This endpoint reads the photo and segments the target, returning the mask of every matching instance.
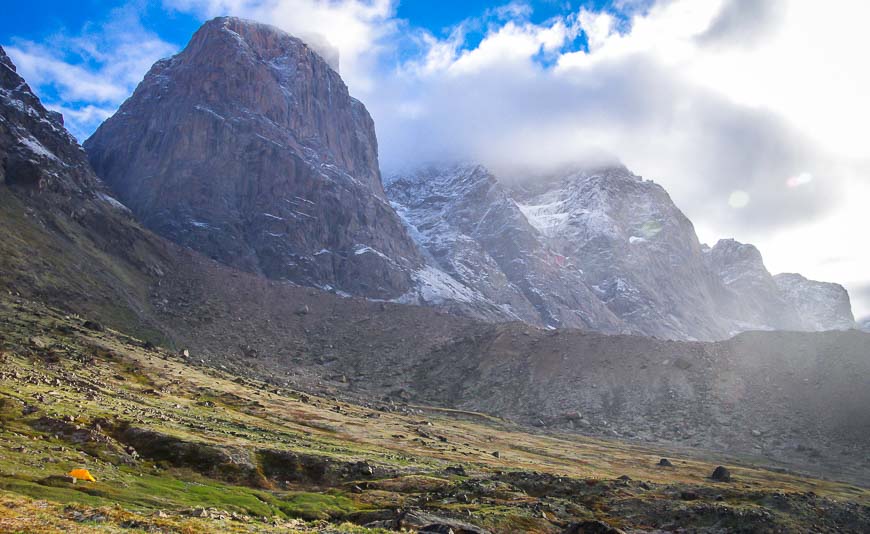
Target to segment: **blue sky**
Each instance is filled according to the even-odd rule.
[[[870,247],[855,242],[855,228],[869,228],[870,177],[870,68],[864,56],[870,41],[862,22],[870,18],[870,2],[791,0],[475,0],[446,2],[379,0],[34,0],[5,2],[0,23],[0,42],[46,105],[63,113],[69,130],[82,141],[125,100],[155,61],[178,52],[203,21],[218,15],[236,15],[273,24],[300,37],[323,38],[340,53],[340,72],[352,94],[365,103],[375,120],[384,171],[419,161],[447,158],[477,160],[494,167],[515,168],[565,164],[602,152],[620,160],[636,173],[661,183],[694,223],[703,242],[729,237],[758,245],[771,272],[798,271],[814,279],[838,281],[850,288],[859,315],[870,314]]]
[[[152,61],[180,50],[203,21],[213,15],[231,13],[232,7],[211,12],[196,7],[197,2],[162,0],[82,0],[75,2],[60,0],[33,0],[28,2],[15,2],[6,7],[0,21],[0,44],[7,48],[46,103],[66,113],[69,128],[81,140],[87,137],[111,109],[123,100],[115,94],[106,98],[64,90],[49,73],[38,74],[33,65],[29,65],[20,49],[44,47],[51,57],[92,72],[97,71],[114,58],[103,49],[99,55],[70,39],[81,39],[99,46],[101,40],[105,49],[114,45],[103,33],[122,33],[128,30],[123,24],[130,24],[131,39],[159,42],[151,54],[141,50],[143,60]],[[491,24],[513,16],[533,24],[539,24],[555,17],[564,17],[575,13],[581,8],[612,13],[624,24],[628,23],[627,14],[634,10],[625,8],[625,0],[549,0],[510,2],[494,2],[490,0],[470,0],[445,2],[415,1],[391,2],[389,19],[400,23],[405,30],[424,31],[438,37],[445,37],[462,24],[464,48],[475,48],[491,28]],[[403,62],[419,52],[416,41],[396,38],[392,53],[381,60]],[[582,48],[587,44],[581,31],[574,39],[565,43],[565,47]],[[498,10],[513,7],[501,15]],[[646,3],[633,0],[632,6]],[[125,88],[132,90],[133,84],[126,83]]]

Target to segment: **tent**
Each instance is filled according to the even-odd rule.
[[[74,469],[67,474],[72,477],[76,480],[80,480],[92,482],[96,482],[96,480],[87,469]]]

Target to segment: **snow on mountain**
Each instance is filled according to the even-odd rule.
[[[661,186],[642,179],[620,166],[593,169],[577,169],[548,176],[538,176],[522,179],[511,189],[522,211],[545,238],[548,246],[566,259],[573,268],[582,271],[586,280],[597,296],[615,315],[645,334],[674,338],[710,339],[724,337],[729,331],[729,325],[717,314],[717,301],[722,291],[721,285],[706,267],[703,253],[690,221],[679,211]]]
[[[853,321],[841,294],[831,293],[831,285],[806,281],[802,286],[807,294],[795,299],[767,270],[756,247],[731,240],[722,240],[711,249],[699,243],[692,225],[661,186],[636,176],[621,166],[587,169],[502,181],[481,165],[431,165],[389,177],[385,192],[425,255],[427,264],[438,272],[438,282],[425,282],[415,302],[437,304],[447,295],[479,309],[486,302],[509,317],[544,326],[575,326],[611,332],[634,332],[674,339],[721,339],[746,330],[813,330]],[[431,280],[431,271],[417,280]]]
[[[547,246],[541,233],[531,225],[509,193],[488,170],[478,165],[429,166],[388,180],[386,190],[397,212],[407,223],[413,236],[434,265],[462,285],[471,288],[511,318],[516,318],[542,326],[568,326],[590,328],[611,332],[625,330],[620,321],[600,303],[584,280],[581,271],[564,267],[565,259]]]

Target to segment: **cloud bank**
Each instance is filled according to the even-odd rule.
[[[861,26],[870,14],[870,4],[840,0],[821,3],[804,0],[621,0],[600,11],[575,9],[545,21],[532,21],[533,7],[520,1],[492,9],[436,34],[397,18],[393,0],[163,0],[163,8],[207,18],[228,13],[271,23],[297,35],[320,35],[339,50],[342,74],[353,94],[367,104],[376,122],[385,172],[423,161],[450,159],[477,160],[505,173],[606,157],[618,158],[637,173],[662,183],[694,222],[703,240],[733,237],[758,244],[771,271],[800,271],[813,278],[841,281],[853,289],[857,315],[870,314],[870,297],[857,289],[870,283],[870,250],[855,233],[868,226],[868,143],[870,72],[863,56],[870,38]],[[66,113],[79,135],[117,106],[154,59],[178,49],[133,23],[135,41],[147,45],[124,50],[125,38],[108,29],[87,39],[62,42],[92,63],[87,69],[34,43],[19,42],[9,52],[35,86],[53,82],[61,98],[81,103]]]

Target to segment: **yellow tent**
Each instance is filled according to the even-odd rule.
[[[95,482],[96,480],[87,469],[74,469],[67,474],[77,480],[81,480],[86,481]]]

